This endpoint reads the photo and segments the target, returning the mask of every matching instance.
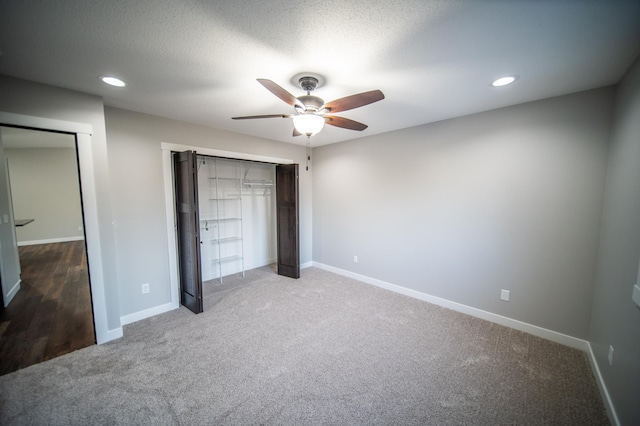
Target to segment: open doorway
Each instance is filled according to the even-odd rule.
[[[4,374],[96,343],[84,231],[76,140],[75,134],[43,131],[1,126],[3,150],[7,164],[16,242],[18,247],[20,268],[20,289],[0,315],[0,337],[3,343],[0,352],[0,374]]]

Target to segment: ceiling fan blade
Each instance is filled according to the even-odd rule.
[[[260,83],[271,92],[286,103],[292,106],[296,106],[305,107],[296,97],[291,94],[286,90],[277,84],[270,80],[266,79],[256,79]]]
[[[294,127],[292,135],[294,137],[300,136],[303,134],[301,133]]]
[[[236,117],[232,117],[232,119],[237,120],[248,119],[252,119],[273,118],[289,118],[293,116],[293,114],[271,114],[269,115],[264,115],[248,116]]]
[[[345,97],[326,103],[323,107],[333,113],[349,110],[376,102],[385,98],[383,93],[379,90],[374,90]]]
[[[365,130],[368,126],[362,123],[349,119],[343,117],[335,116],[324,116],[326,124],[347,129],[360,131]]]

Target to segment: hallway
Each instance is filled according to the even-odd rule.
[[[19,247],[21,267],[21,288],[9,306],[0,312],[0,376],[4,374],[95,344],[95,337],[91,304],[91,298],[84,241],[69,242],[26,246]]]

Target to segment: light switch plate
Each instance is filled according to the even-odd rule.
[[[640,307],[640,286],[639,284],[635,284],[637,285],[634,285],[632,296],[632,300],[635,302],[638,307]]]

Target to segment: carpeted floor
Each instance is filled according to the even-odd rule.
[[[314,268],[304,269],[299,280],[279,277],[269,267],[248,271],[246,278],[228,277],[223,285],[211,281],[205,284],[205,313],[195,315],[183,308],[126,326],[123,339],[88,348],[0,377],[0,424],[53,424],[76,425],[99,424],[291,424],[516,425],[609,425],[586,355],[582,352],[514,330],[413,299]]]

